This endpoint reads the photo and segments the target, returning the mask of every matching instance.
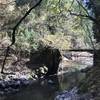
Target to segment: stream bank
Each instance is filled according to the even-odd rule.
[[[45,94],[41,93],[42,92],[53,91],[55,92],[51,93],[51,98],[53,94],[53,99],[49,99],[52,100],[58,96],[62,97],[62,94],[67,94],[67,97],[69,98],[69,96],[73,98],[73,96],[79,98],[78,96],[80,96],[75,92],[79,90],[78,89],[76,86],[78,86],[79,82],[84,79],[85,75],[85,69],[92,66],[93,62],[93,58],[91,57],[80,57],[80,59],[77,55],[77,57],[73,57],[72,59],[68,59],[67,57],[63,56],[62,59],[63,57],[62,61],[59,66],[58,75],[55,77],[54,75],[53,78],[45,79],[42,76],[39,80],[38,77],[34,72],[34,70],[32,74],[31,71],[28,69],[26,72],[26,68],[22,66],[21,67],[23,70],[21,72],[15,71],[14,73],[10,74],[1,74],[0,77],[0,94],[1,96],[0,100],[7,100],[6,98],[10,97],[10,100],[18,100],[22,98],[22,100],[24,100],[26,96],[23,93],[25,88],[25,93],[28,95],[30,95],[31,98],[30,99],[32,98],[37,95],[31,96],[32,93],[31,92],[36,92],[33,90],[31,90],[31,86],[32,87],[37,89],[35,90],[39,92],[38,87],[44,89],[40,91],[42,97]],[[22,94],[24,95],[25,96],[20,98],[20,97],[18,96]],[[47,99],[42,98],[44,99],[36,99],[39,100],[49,100],[46,98]],[[17,67],[15,65],[15,68],[18,68],[20,67],[16,63]],[[78,99],[67,99],[70,100],[78,100]],[[30,94],[27,94],[26,92],[28,92],[30,91]],[[23,63],[23,61],[19,62],[18,63]],[[34,86],[34,85],[38,86],[37,88],[35,87]],[[12,96],[14,93],[14,97]],[[48,92],[47,95],[49,94]],[[51,91],[50,89],[51,87]],[[22,91],[22,93],[20,92]],[[39,85],[36,85],[37,84]],[[66,98],[66,95],[65,96]],[[19,99],[16,99],[17,98]]]

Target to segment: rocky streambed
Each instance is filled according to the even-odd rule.
[[[90,100],[87,98],[92,98],[90,94],[80,95],[79,96],[78,89],[76,86],[78,86],[79,81],[83,79],[84,73],[80,74],[82,70],[86,69],[87,68],[92,66],[93,62],[93,58],[92,56],[90,57],[74,57],[71,59],[66,58],[68,57],[63,56],[63,59],[59,66],[58,77],[57,85],[59,82],[59,87],[61,88],[59,92],[59,89],[54,92],[54,94],[55,94],[53,98],[56,100],[82,100],[80,99],[85,100]],[[57,80],[57,76],[56,78],[52,80],[52,78],[49,79],[45,79],[42,77],[38,79],[38,76],[34,73],[31,74],[30,70],[25,72],[26,69],[23,70],[25,71],[19,72],[18,71],[11,74],[0,74],[0,95],[2,96],[6,95],[19,93],[19,91],[23,88],[24,88],[28,87],[32,85],[37,81],[39,81],[40,84],[39,87],[45,87],[45,83],[47,87],[49,85],[51,88],[51,90],[53,85],[54,87],[55,83],[54,81]],[[18,99],[14,99],[14,98],[11,100],[20,100]],[[49,90],[49,88],[48,87],[45,91]],[[3,99],[1,100],[5,100],[7,99]],[[42,99],[40,100],[44,100],[46,99]],[[23,100],[26,98],[21,99]],[[45,89],[43,88],[42,88],[43,90]],[[36,99],[39,100],[41,99]],[[67,73],[67,77],[66,75]],[[31,90],[30,88],[29,90]],[[46,100],[48,100],[47,98]],[[50,100],[52,100],[51,98]],[[73,74],[74,73],[76,74]],[[33,93],[33,90],[32,91]],[[19,99],[19,96],[18,97]]]
[[[27,75],[23,75],[19,73],[16,73],[12,74],[4,75],[6,74],[0,74],[0,95],[10,94],[11,93],[15,93],[19,91],[20,89],[24,87],[32,84],[32,83],[36,80],[31,77],[32,76]]]

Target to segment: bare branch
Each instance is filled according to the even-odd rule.
[[[87,10],[82,4],[82,3],[77,0],[76,0],[80,7],[84,8],[83,9],[87,14],[88,16],[89,14]]]
[[[42,1],[43,0],[39,0],[38,3],[37,3],[26,12],[24,16],[20,19],[16,25],[14,26],[12,36],[12,43],[7,47],[4,60],[3,63],[1,71],[1,73],[5,73],[3,71],[6,59],[8,55],[10,47],[15,43],[15,34],[17,29],[23,20],[28,16],[31,11],[39,5],[40,5],[40,4]]]
[[[70,15],[79,16],[80,17],[87,18],[94,22],[95,24],[100,25],[100,21],[99,23],[96,19],[89,15],[85,15],[78,13],[76,13],[69,11]]]
[[[31,11],[39,5],[42,1],[43,0],[38,0],[40,1],[36,4],[26,12],[24,16],[23,16],[15,26],[13,29],[12,38],[12,42],[10,46],[12,46],[15,42],[15,32],[18,27],[24,19],[28,16]]]

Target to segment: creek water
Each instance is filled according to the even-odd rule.
[[[84,73],[78,72],[74,72],[70,73],[67,73],[62,75],[50,77],[52,78],[49,80],[45,80],[47,79],[40,81],[38,81],[33,84],[30,86],[25,87],[20,90],[20,92],[13,94],[8,95],[6,96],[2,96],[0,99],[1,100],[54,100],[54,99],[58,93],[63,91],[65,90],[69,90],[76,86],[78,85],[76,84],[78,84],[80,80],[82,80],[85,75]]]
[[[31,85],[30,86],[26,86],[22,88],[21,88],[19,92],[7,95],[2,96],[1,95],[0,100],[54,100],[57,95],[62,92],[66,90],[67,91],[71,90],[72,89],[77,86],[82,79],[84,79],[85,75],[85,73],[77,70],[78,71],[63,73],[65,74],[61,74],[57,76],[53,76],[47,79],[42,79],[35,82]],[[81,67],[81,66],[80,62],[78,65],[78,62],[75,66]],[[63,100],[70,100],[68,99],[60,99]],[[84,66],[83,64],[81,65],[86,67],[86,63]]]

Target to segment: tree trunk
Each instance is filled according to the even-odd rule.
[[[94,53],[94,66],[96,66],[100,65],[100,50],[96,50]]]

